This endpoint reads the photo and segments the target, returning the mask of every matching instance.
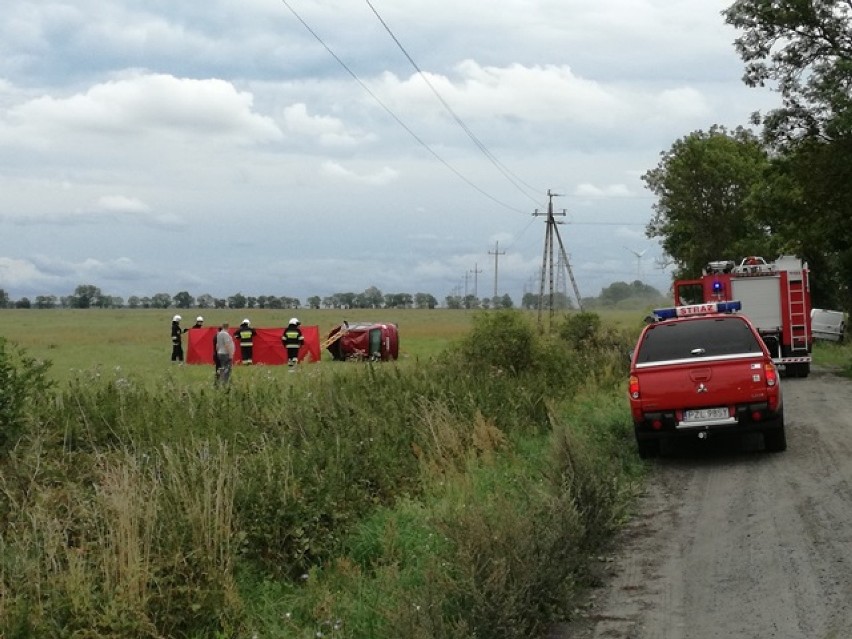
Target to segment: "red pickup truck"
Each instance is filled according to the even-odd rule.
[[[679,437],[705,438],[716,432],[741,433],[758,431],[762,433],[766,450],[775,452],[786,450],[783,405],[778,371],[767,348],[753,324],[744,316],[736,314],[739,301],[692,305],[654,311],[651,322],[645,327],[632,354],[628,392],[639,455],[643,458],[659,455],[662,440]]]

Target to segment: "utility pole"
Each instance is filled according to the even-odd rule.
[[[474,298],[478,299],[478,274],[484,271],[480,270],[482,269],[478,269],[478,264],[475,262],[475,266],[472,272],[474,276],[474,292],[473,290]]]
[[[464,295],[465,299],[467,298],[468,294],[468,284],[470,271],[465,271],[464,280]]]
[[[493,303],[495,308],[497,307],[498,289],[498,261],[499,255],[505,255],[505,251],[499,252],[499,241],[495,241],[495,250],[487,252],[490,255],[494,255],[494,284]]]
[[[548,189],[547,195],[549,199],[547,213],[542,213],[537,208],[533,214],[535,216],[546,215],[546,230],[539,289],[538,311],[538,321],[539,329],[543,330],[542,312],[544,307],[545,289],[545,283],[547,279],[548,290],[549,327],[552,328],[553,318],[555,312],[554,297],[555,280],[554,275],[554,236],[558,242],[561,261],[566,267],[573,286],[580,310],[582,310],[582,304],[579,293],[561,238],[558,233],[557,224],[554,215],[566,215],[566,209],[554,214],[553,205],[553,197],[560,196]]]

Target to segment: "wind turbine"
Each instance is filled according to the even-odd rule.
[[[636,257],[637,261],[637,280],[641,281],[642,276],[641,261],[642,256],[646,253],[648,249],[645,249],[641,251],[636,251],[627,247],[623,247],[632,253]]]

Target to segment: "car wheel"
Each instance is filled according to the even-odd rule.
[[[659,440],[651,439],[647,439],[645,440],[637,440],[637,445],[639,457],[643,459],[647,459],[657,457],[660,452],[660,444]]]
[[[780,452],[785,451],[787,447],[785,431],[783,426],[767,430],[763,432],[765,448],[770,452]]]

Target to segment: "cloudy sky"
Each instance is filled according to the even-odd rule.
[[[5,0],[0,30],[0,286],[13,298],[71,294],[79,283],[96,285],[106,294],[125,297],[177,292],[305,297],[377,287],[384,292],[430,292],[441,301],[451,293],[493,295],[496,261],[498,291],[519,301],[524,291],[538,291],[545,236],[544,218],[532,214],[547,209],[549,188],[556,194],[554,209],[567,211],[559,230],[582,296],[595,296],[611,281],[641,279],[665,291],[669,277],[657,264],[659,245],[643,235],[654,201],[639,178],[677,138],[716,123],[731,127],[748,122],[749,113],[775,105],[776,95],[741,84],[742,64],[731,45],[736,35],[719,14],[731,2],[712,0],[504,0],[495,2],[434,0],[215,0],[187,3],[162,0]]]

